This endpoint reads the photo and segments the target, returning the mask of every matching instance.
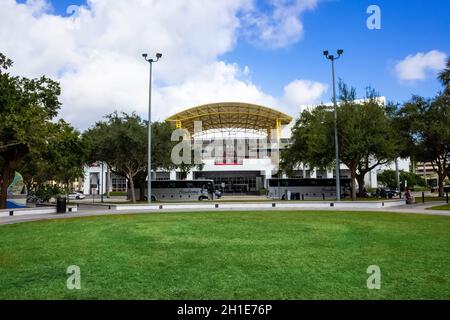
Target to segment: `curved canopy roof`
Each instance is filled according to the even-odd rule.
[[[292,117],[284,113],[264,106],[246,103],[232,102],[222,102],[202,105],[187,109],[171,116],[165,120],[176,122],[177,126],[186,129],[193,134],[194,128],[194,121],[202,121],[202,130],[205,131],[213,129],[239,129],[268,130],[276,128],[282,125],[287,125],[292,121]]]

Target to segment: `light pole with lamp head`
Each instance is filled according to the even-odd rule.
[[[326,58],[332,62],[332,70],[333,92],[334,116],[334,123],[335,145],[335,150],[336,172],[336,195],[337,201],[341,201],[340,178],[340,172],[339,149],[338,139],[337,120],[337,102],[336,97],[335,78],[334,61],[340,58],[343,53],[342,48],[337,51],[337,56],[331,55],[330,56],[329,51],[324,51],[323,53]]]
[[[148,59],[148,53],[141,54],[147,62],[149,62],[150,67],[149,76],[149,86],[148,119],[148,166],[147,171],[148,169],[147,182],[147,200],[150,205],[151,203],[151,102],[152,80],[152,63],[158,61],[162,56],[161,52],[156,54],[156,59]]]

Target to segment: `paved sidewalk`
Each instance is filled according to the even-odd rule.
[[[125,212],[100,208],[86,208],[73,213],[59,214],[46,214],[23,216],[1,217],[0,220],[0,225],[12,224],[25,222],[46,220],[59,219],[66,219],[83,217],[109,215],[118,215],[144,213],[160,213],[183,212],[216,211],[241,211],[246,210],[245,206],[233,209],[223,209],[219,208],[215,209],[208,208],[202,209],[166,209],[150,212],[147,210],[130,210]],[[381,212],[405,214],[418,214],[431,215],[450,216],[450,211],[434,210],[426,210],[426,208],[437,206],[445,204],[445,202],[434,202],[432,203],[410,205],[406,205],[394,207],[368,209],[356,208],[300,208],[261,208],[257,210],[253,208],[248,208],[247,211],[333,211],[338,212],[341,211],[375,212]]]

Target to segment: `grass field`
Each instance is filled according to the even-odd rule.
[[[284,200],[263,198],[259,198],[253,199],[229,199],[223,198],[214,200],[214,202],[223,203],[248,203],[283,202],[287,202]],[[385,198],[365,197],[367,198],[357,198],[356,201],[370,202],[381,201],[398,200],[401,198],[397,197],[391,199]],[[447,199],[444,197],[431,196],[427,196],[423,198],[425,202],[431,202],[444,201]],[[305,200],[291,200],[288,202],[297,202],[301,203],[308,202],[320,202],[324,201],[321,197],[315,199],[313,198],[308,198]],[[109,199],[105,199],[103,204],[129,204],[133,203],[129,200],[123,201],[109,201]],[[180,201],[175,200],[171,201],[152,201],[152,203],[186,203],[186,201]],[[211,201],[195,201],[196,204],[211,204]],[[422,197],[420,196],[415,198],[417,203],[422,203]],[[333,198],[326,198],[325,201],[334,202],[337,199]],[[144,205],[148,203],[147,201],[137,201],[136,204],[140,204]],[[354,201],[350,198],[344,198],[340,201]],[[80,203],[88,203],[75,200],[71,202]],[[100,203],[99,199],[96,199],[95,203],[99,204]]]
[[[44,221],[0,226],[0,299],[450,299],[450,217],[380,213],[334,212],[271,212],[231,212],[163,213],[131,215],[114,215]],[[75,264],[81,268],[81,290],[67,290],[66,285],[66,268]],[[368,290],[366,285],[368,276],[366,272],[369,265],[378,265],[381,269],[381,290]]]
[[[426,209],[433,210],[445,210],[443,211],[447,210],[450,211],[450,204],[445,204],[447,205],[436,206],[429,208]]]

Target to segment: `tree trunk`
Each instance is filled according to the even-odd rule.
[[[146,195],[145,193],[146,189],[145,182],[147,181],[142,182],[142,180],[139,185],[140,195],[140,201],[145,201],[145,197]]]
[[[68,178],[66,188],[66,195],[67,203],[68,203],[70,202],[69,197],[69,185],[70,181]]]
[[[356,187],[355,183],[356,177],[356,173],[354,169],[351,169],[351,180],[352,192],[351,190],[352,194],[352,200],[355,201],[356,199]]]
[[[438,174],[438,185],[439,197],[444,197],[444,180],[446,175],[444,174]]]
[[[135,177],[135,186],[139,191],[139,201],[145,201],[147,181],[146,180],[147,175],[146,175],[145,171],[140,171]]]
[[[7,196],[7,191],[8,187],[11,182],[11,166],[9,161],[5,160],[2,172],[2,176],[1,177],[2,181],[1,185],[0,202],[0,209],[4,209],[6,208]]]
[[[364,180],[365,174],[361,173],[362,174],[356,174],[356,179],[358,183],[358,196],[361,197],[366,196],[363,193],[365,187],[364,182]]]
[[[109,200],[110,196],[110,181],[111,181],[110,177],[110,173],[108,164],[107,164],[106,181],[106,196]]]
[[[134,180],[132,175],[129,175],[130,184],[132,200],[133,203],[136,203],[136,198],[134,184]]]

